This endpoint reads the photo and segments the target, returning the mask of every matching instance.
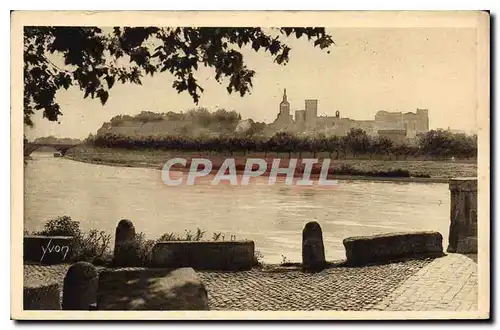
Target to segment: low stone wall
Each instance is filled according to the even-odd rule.
[[[347,264],[357,266],[407,258],[411,258],[429,256],[439,256],[443,255],[442,236],[439,232],[410,232],[408,233],[394,233],[362,237],[350,237],[343,240],[346,251]]]
[[[61,310],[60,295],[60,288],[58,283],[46,283],[39,279],[33,279],[24,282],[23,291],[23,310]]]
[[[23,249],[24,252],[23,257],[24,262],[35,262],[45,264],[54,264],[67,262],[70,260],[72,252],[72,243],[73,237],[69,236],[24,236]]]
[[[154,267],[174,268],[189,267],[196,269],[227,270],[250,270],[254,264],[254,254],[255,246],[253,241],[202,242],[180,241],[166,241],[164,242],[159,242],[154,246],[152,254],[152,263]]]

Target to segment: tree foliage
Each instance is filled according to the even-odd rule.
[[[286,132],[279,132],[270,137],[258,136],[243,136],[225,135],[209,137],[199,136],[200,137],[180,136],[176,135],[132,137],[116,134],[97,135],[92,142],[93,146],[104,147],[134,149],[157,149],[187,151],[204,151],[220,153],[253,152],[275,152],[278,157],[280,153],[293,154],[298,154],[300,158],[304,152],[312,153],[314,158],[319,152],[328,152],[330,156],[334,153],[337,160],[341,154],[345,159],[349,152],[354,159],[359,155],[371,155],[375,154],[392,159],[406,159],[410,157],[421,157],[435,159],[444,159],[448,157],[467,158],[477,157],[477,137],[451,133],[431,131],[421,136],[417,145],[410,145],[405,143],[397,144],[384,137],[372,137],[367,135],[365,131],[353,128],[346,136],[327,136],[320,134],[309,136],[296,135]],[[449,139],[442,139],[444,133]]]
[[[82,143],[82,140],[78,139],[66,138],[60,138],[52,136],[47,136],[43,137],[39,137],[33,140],[33,143],[46,144],[78,144]],[[30,142],[26,140],[26,143]]]
[[[214,68],[214,79],[220,83],[225,82],[228,93],[238,93],[242,96],[250,92],[255,72],[245,64],[241,49],[247,47],[270,54],[278,65],[285,65],[289,61],[290,47],[283,41],[283,37],[308,38],[314,46],[323,49],[330,47],[334,42],[323,28],[276,28],[273,34],[258,28],[231,28],[185,27],[169,28],[147,27],[115,27],[109,31],[96,27],[47,27],[24,27],[24,122],[28,125],[33,125],[31,118],[35,111],[42,110],[44,117],[51,121],[57,121],[62,112],[55,98],[57,91],[75,86],[81,90],[84,98],[98,98],[103,105],[107,102],[111,90],[116,82],[140,84],[144,76],[168,71],[175,78],[172,86],[180,93],[187,91],[195,103],[199,101],[203,88],[195,77],[199,66]],[[58,66],[50,59],[55,53],[63,58],[64,66]]]
[[[357,154],[365,154],[370,150],[371,144],[370,138],[364,130],[357,128],[351,129],[348,133],[346,137],[347,145],[348,148],[354,156]]]
[[[218,109],[212,112],[205,108],[200,107],[181,113],[170,112],[164,113],[156,113],[149,111],[143,111],[135,116],[127,115],[117,115],[111,118],[110,122],[105,124],[97,131],[100,133],[116,130],[120,131],[120,127],[124,127],[124,131],[130,131],[134,130],[138,135],[183,135],[187,136],[210,135],[230,134],[234,132],[241,120],[241,115],[234,110]],[[248,130],[243,133],[247,136],[257,134],[265,128],[265,124],[251,121]]]
[[[427,154],[434,158],[458,157],[463,158],[477,157],[477,135],[467,135],[463,133],[455,133],[445,130],[437,129],[439,130],[432,130],[424,134],[420,135],[418,143],[421,150]]]

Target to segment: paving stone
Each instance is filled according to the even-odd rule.
[[[472,311],[477,310],[477,266],[472,257],[456,254],[449,254],[438,259],[414,260],[393,264],[362,267],[347,267],[329,268],[317,273],[306,273],[299,271],[274,272],[259,269],[237,272],[197,271],[208,292],[209,308],[215,310],[344,310],[352,311],[369,310],[427,311],[432,310],[462,310]],[[69,265],[56,265],[50,266],[24,265],[25,276],[48,280],[59,279],[61,284]]]
[[[473,257],[457,254],[448,254],[447,256],[436,259],[406,280],[400,287],[392,292],[383,302],[373,307],[373,309],[378,310],[382,309],[389,310],[404,310],[408,311],[419,310],[446,310],[473,311],[477,310],[477,265]],[[412,298],[413,303],[408,305],[408,300],[401,298],[414,295],[418,295],[417,299]],[[389,301],[389,306],[385,303]]]

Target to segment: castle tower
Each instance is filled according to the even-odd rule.
[[[283,99],[281,103],[280,104],[280,116],[285,116],[283,117],[288,118],[290,115],[290,104],[287,100],[286,87],[284,90]]]
[[[317,113],[318,104],[318,100],[314,99],[308,99],[306,100],[305,101],[305,115],[306,127],[309,129],[314,129],[316,125]]]
[[[419,119],[418,129],[419,133],[425,133],[429,131],[429,120],[428,109],[421,109],[417,108],[416,113]]]

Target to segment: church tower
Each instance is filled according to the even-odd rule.
[[[288,118],[290,115],[290,104],[287,100],[286,87],[284,90],[283,99],[281,103],[280,104],[280,116],[285,116],[283,117]]]

